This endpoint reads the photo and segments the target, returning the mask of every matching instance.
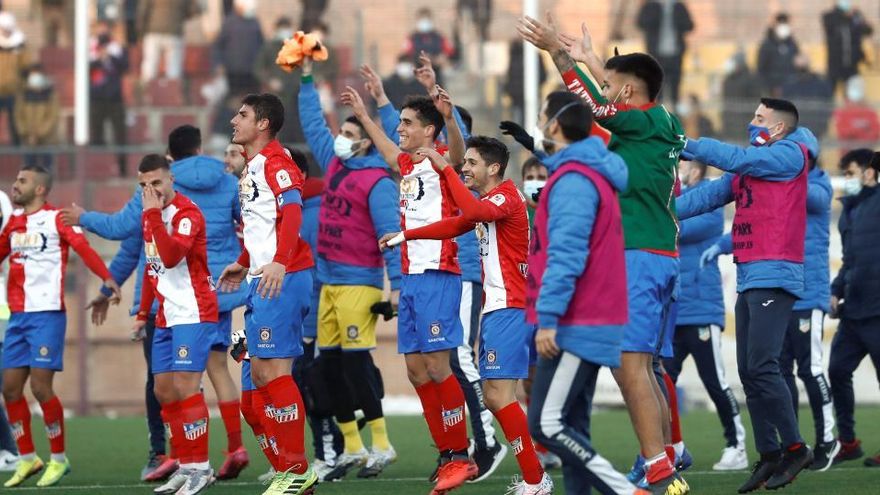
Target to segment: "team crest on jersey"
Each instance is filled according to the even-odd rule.
[[[269,327],[262,327],[259,333],[259,337],[262,342],[268,342],[271,338],[271,328]]]
[[[292,181],[290,176],[287,171],[282,169],[275,173],[275,177],[276,181],[281,189],[287,188],[292,186]]]
[[[497,354],[496,350],[492,349],[488,349],[490,350],[487,350],[487,361],[489,364],[493,364],[496,362],[497,358]]]
[[[243,179],[240,183],[239,193],[240,199],[242,203],[253,202],[259,197],[259,192],[255,180],[249,177]]]
[[[803,333],[808,333],[811,329],[811,320],[808,318],[803,318],[799,319],[799,330]]]
[[[186,359],[189,355],[189,351],[188,346],[184,345],[180,345],[178,349],[177,354],[178,358],[182,359]]]
[[[459,423],[463,420],[464,416],[463,407],[458,407],[451,410],[443,410],[442,413],[443,424],[448,428],[452,427]]]
[[[178,233],[182,235],[188,236],[191,234],[192,224],[191,220],[188,218],[184,218],[179,221],[178,227]]]
[[[42,357],[47,357],[49,354],[49,350],[48,346],[47,346],[43,345],[45,346],[40,346],[39,351],[39,355]]]
[[[45,430],[48,438],[50,439],[55,439],[61,436],[62,430],[61,424],[58,420],[45,426]]]
[[[706,342],[710,340],[711,335],[711,331],[709,327],[700,327],[698,330],[698,337],[700,341]]]
[[[489,198],[488,199],[489,201],[499,207],[506,202],[506,197],[502,194],[496,194]]]
[[[18,440],[24,436],[24,429],[22,421],[16,421],[10,425],[11,433],[14,439]]]
[[[292,404],[282,408],[275,408],[273,411],[273,417],[276,422],[281,423],[287,423],[298,419],[298,408],[297,404]]]
[[[513,451],[514,455],[519,455],[523,450],[523,442],[522,437],[518,437],[511,442],[510,443],[511,447]]]
[[[10,240],[10,247],[12,252],[24,258],[31,252],[44,252],[48,246],[48,237],[45,233],[39,232],[34,233],[20,232],[16,232],[11,235]]]
[[[359,334],[359,330],[358,326],[354,325],[350,325],[347,329],[347,334],[348,338],[352,340],[357,339]]]
[[[184,431],[184,435],[187,440],[193,441],[207,433],[208,423],[208,418],[201,418],[191,423],[184,423],[183,427]]]
[[[432,322],[430,326],[430,332],[433,336],[437,336],[440,334],[441,330],[441,326],[439,322]]]
[[[425,193],[423,180],[418,177],[413,178],[406,178],[401,181],[400,186],[400,196],[402,200],[414,200],[416,201],[421,200]]]

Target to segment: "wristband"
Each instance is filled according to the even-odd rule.
[[[398,245],[406,241],[406,239],[403,232],[399,232],[398,234],[393,237],[393,238],[386,242],[387,247],[393,247]]]

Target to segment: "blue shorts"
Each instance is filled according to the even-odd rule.
[[[673,299],[667,307],[664,316],[664,327],[660,346],[657,350],[657,355],[662,358],[666,359],[670,359],[674,357],[673,343],[677,317],[678,311],[678,302]]]
[[[3,356],[3,368],[23,368],[27,367],[48,369],[58,371],[63,370],[63,359],[66,325],[66,311],[43,311],[41,312],[15,312],[11,313],[6,332]]]
[[[310,299],[310,310],[303,322],[303,337],[317,339],[318,312],[320,297],[322,288],[322,284],[319,282],[315,272],[313,272],[313,286]]]
[[[241,392],[256,390],[251,377],[251,365],[249,360],[243,360],[241,363]]]
[[[155,328],[152,345],[151,366],[153,374],[181,371],[186,372],[205,372],[208,358],[216,331],[216,322],[179,325],[169,328]]]
[[[402,354],[417,353],[427,353],[455,348],[463,344],[463,329],[460,318],[461,294],[461,276],[446,271],[428,270],[422,274],[402,275],[398,316],[398,352]]]
[[[528,364],[530,368],[536,366],[537,361],[538,357],[535,340],[536,334],[539,328],[537,324],[530,325],[529,342],[529,359]]]
[[[480,341],[479,356],[480,374],[482,379],[523,379],[528,377],[529,353],[529,340],[533,335],[533,326],[526,322],[524,309],[515,308],[503,308],[483,315],[480,330]]]
[[[218,322],[216,324],[212,324],[214,327],[214,336],[212,340],[211,351],[220,352],[226,352],[231,344],[232,318],[231,311],[219,312]]]
[[[660,346],[664,328],[664,316],[668,306],[675,293],[679,269],[679,262],[677,258],[634,249],[625,250],[629,315],[628,323],[624,326],[621,351],[655,354]]]
[[[255,278],[249,282],[245,328],[249,356],[266,359],[279,358],[295,358],[303,353],[302,344],[303,322],[309,312],[312,289],[312,270],[302,270],[297,272],[287,273],[284,277],[280,294],[272,299],[263,298],[256,292],[260,279]]]

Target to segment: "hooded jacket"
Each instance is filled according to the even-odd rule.
[[[207,249],[209,268],[215,282],[227,265],[236,261],[242,250],[235,231],[235,224],[241,222],[237,180],[225,171],[225,164],[212,157],[197,155],[174,162],[170,167],[175,179],[174,189],[192,200],[200,209],[205,219],[207,231]],[[121,285],[127,279],[134,267],[130,261],[133,249],[139,251],[138,274],[142,275],[145,262],[141,229],[142,203],[140,187],[127,204],[116,213],[85,212],[80,219],[81,226],[94,233],[107,239],[124,241],[110,267],[114,280]],[[243,284],[237,292],[218,292],[219,312],[227,312],[245,304],[246,288]],[[136,281],[133,312],[139,307],[141,276],[137,276]]]
[[[838,225],[843,245],[843,263],[831,287],[832,294],[843,300],[839,310],[841,318],[858,320],[880,316],[880,258],[876,253],[876,248],[880,241],[880,231],[877,227],[880,221],[880,187],[864,187],[858,195],[841,198],[843,208]]]

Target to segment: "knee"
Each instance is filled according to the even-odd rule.
[[[44,403],[50,400],[55,395],[51,383],[44,380],[36,379],[32,376],[30,384],[31,390],[36,400],[40,403]]]
[[[484,402],[487,408],[494,414],[496,413],[511,403],[510,398],[505,396],[494,389],[488,388],[484,388]]]
[[[5,402],[7,404],[21,400],[23,397],[23,392],[22,388],[19,384],[13,383],[9,380],[3,381],[2,391],[2,395]]]
[[[407,376],[411,384],[416,388],[421,386],[433,380],[432,379],[425,368],[420,369],[409,365],[407,367]]]
[[[447,379],[452,374],[450,365],[448,359],[439,359],[436,358],[427,360],[426,373],[433,382],[439,383]]]
[[[159,382],[155,382],[153,388],[154,395],[160,404],[168,404],[176,401],[178,396],[174,387],[170,384],[163,384]]]

